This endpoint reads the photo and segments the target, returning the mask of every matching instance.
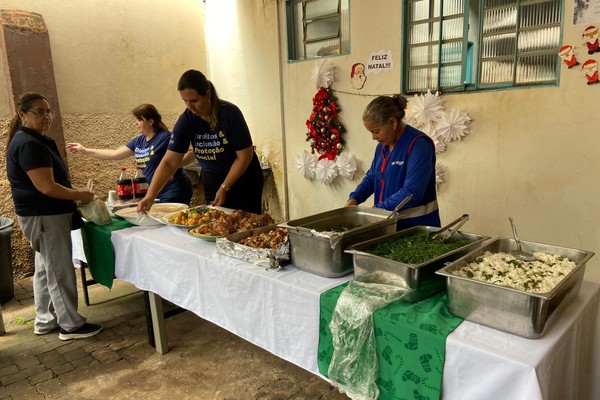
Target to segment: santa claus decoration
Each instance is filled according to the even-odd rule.
[[[365,83],[367,78],[365,74],[365,68],[364,64],[360,63],[356,63],[352,65],[350,79],[351,77],[351,83],[354,89],[358,90],[362,89]]]
[[[599,40],[598,33],[598,28],[592,25],[587,27],[583,32],[582,37],[585,41],[588,49],[588,54],[592,54],[596,52],[600,52]]]
[[[576,58],[574,51],[573,46],[569,45],[563,45],[559,50],[559,55],[567,67],[570,68],[574,66],[579,64]]]
[[[598,63],[596,60],[590,59],[583,63],[582,68],[584,71],[586,76],[587,82],[588,85],[598,83]]]

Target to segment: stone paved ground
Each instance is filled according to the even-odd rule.
[[[15,282],[15,298],[2,305],[2,311],[6,333],[0,337],[0,400],[36,399],[190,399],[241,400],[249,399],[338,400],[348,399],[322,379],[272,355],[189,312],[185,312],[166,320],[170,351],[164,355],[159,355],[148,345],[142,293],[127,283],[116,280],[112,291],[97,284],[89,288],[91,304],[88,308],[84,305],[80,287],[80,311],[91,322],[103,324],[104,331],[92,338],[69,341],[60,341],[57,333],[40,336],[33,335],[32,321],[34,317],[32,282],[30,278]]]

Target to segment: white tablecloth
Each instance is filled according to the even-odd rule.
[[[75,268],[81,267],[79,261],[87,262],[85,255],[82,238],[81,229],[76,229],[78,230],[71,231],[72,249],[72,256]]]
[[[279,271],[269,270],[215,252],[215,243],[192,237],[183,229],[171,226],[159,228],[130,228],[113,232],[112,237],[116,258],[115,273],[118,278],[131,282],[140,289],[151,291],[179,306],[185,308],[280,357],[314,373],[318,373],[316,358],[319,332],[319,294],[346,281],[349,277],[331,279],[310,274],[289,266]]]
[[[309,371],[318,374],[316,358],[319,332],[319,294],[348,280],[351,276],[333,279],[316,276],[289,266],[280,271],[268,270],[216,253],[214,243],[189,236],[185,230],[170,226],[155,228],[135,227],[112,232],[112,240],[116,256],[115,272],[117,277],[156,294]],[[579,298],[555,310],[557,314],[541,339],[525,339],[465,321],[448,337],[446,359],[443,376],[443,398],[461,400],[480,399],[587,399],[600,398],[600,332],[599,285],[584,281]]]

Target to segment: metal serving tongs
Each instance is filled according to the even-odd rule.
[[[408,194],[395,208],[392,212],[392,213],[387,216],[386,219],[392,218],[392,217],[397,215],[402,207],[408,203],[412,198],[413,196],[412,194]]]
[[[462,216],[447,225],[435,232],[430,232],[428,236],[428,240],[432,240],[440,236],[441,234],[455,225],[456,225],[449,235],[443,238],[443,241],[451,237],[455,233],[456,233],[461,226],[469,220],[469,214],[463,214]]]

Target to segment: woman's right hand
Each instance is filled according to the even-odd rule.
[[[345,207],[352,206],[357,206],[358,204],[358,202],[354,199],[350,199],[346,202]]]
[[[66,146],[67,150],[72,153],[85,153],[85,152],[87,149],[82,145],[78,143],[67,143]]]
[[[83,203],[87,203],[93,200],[95,195],[94,192],[90,191],[86,189],[80,189],[82,190],[78,190],[79,194],[79,198],[77,199],[79,200]]]
[[[138,202],[137,207],[137,213],[140,214],[148,212],[151,208],[154,203],[154,198],[146,196]]]

